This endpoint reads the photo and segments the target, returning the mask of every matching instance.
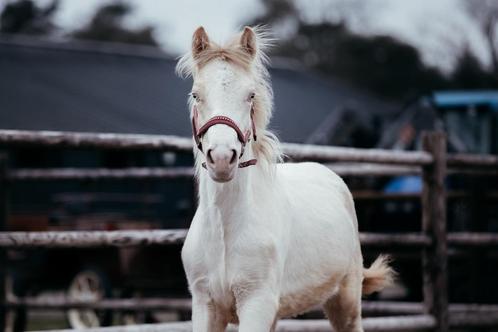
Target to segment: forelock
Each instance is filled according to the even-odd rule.
[[[257,41],[257,50],[255,55],[248,54],[239,44],[240,37],[240,33],[227,44],[222,46],[211,41],[210,47],[194,56],[189,52],[180,58],[176,67],[176,71],[179,76],[183,78],[194,76],[196,72],[203,68],[207,64],[214,60],[219,59],[228,62],[248,71],[252,69],[259,70],[268,62],[268,58],[265,52],[272,44],[272,40],[267,31],[260,27],[253,28]]]

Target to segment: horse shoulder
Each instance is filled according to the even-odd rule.
[[[201,223],[202,213],[198,209],[192,221],[181,252],[181,256],[186,275],[192,292],[206,288],[207,269],[204,258],[204,254],[202,246],[202,234]]]

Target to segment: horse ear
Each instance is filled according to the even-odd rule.
[[[250,55],[251,57],[255,57],[257,50],[257,38],[255,33],[252,28],[246,26],[241,36],[240,41],[240,45],[243,51],[244,51]]]
[[[192,42],[192,53],[194,57],[196,57],[202,52],[209,48],[210,44],[208,36],[204,28],[202,26],[197,28],[193,35]]]

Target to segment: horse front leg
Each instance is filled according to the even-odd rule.
[[[248,295],[245,299],[238,304],[239,332],[268,332],[273,331],[278,309],[278,297],[269,290],[261,290],[256,293]]]
[[[209,300],[205,299],[201,299],[197,296],[194,295],[192,302],[192,318],[193,332],[224,332],[228,324],[224,316],[220,314],[215,305]]]

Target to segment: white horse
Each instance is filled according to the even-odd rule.
[[[180,59],[177,69],[180,76],[193,76],[193,86],[189,101],[195,141],[196,174],[199,182],[199,204],[182,251],[182,257],[193,301],[193,332],[223,332],[229,323],[239,324],[239,332],[273,332],[279,318],[300,314],[321,304],[336,331],[362,331],[361,318],[361,296],[381,289],[391,281],[392,271],[383,257],[379,257],[368,270],[363,268],[357,221],[352,196],[342,179],[326,167],[316,163],[282,164],[279,143],[273,134],[266,130],[272,111],[272,94],[264,51],[268,44],[266,34],[258,29],[248,27],[227,45],[221,46],[211,41],[202,26],[194,32],[191,52]]]

